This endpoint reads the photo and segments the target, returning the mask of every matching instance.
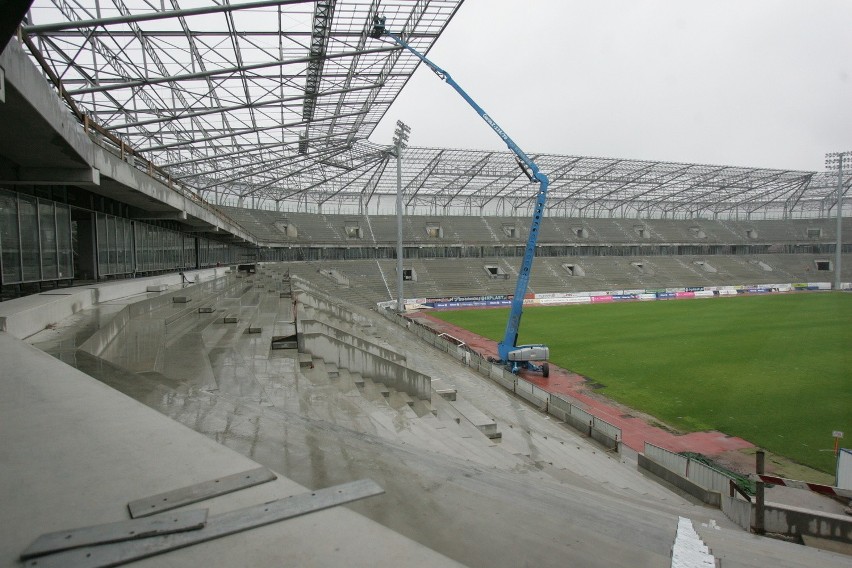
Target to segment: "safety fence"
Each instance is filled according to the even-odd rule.
[[[379,312],[387,318],[410,331],[423,341],[452,356],[476,371],[544,411],[596,440],[610,449],[619,450],[622,437],[621,429],[614,425],[588,412],[564,396],[551,393],[536,385],[511,373],[503,366],[492,362],[456,339],[440,333],[430,327],[396,313],[391,309],[380,308]]]

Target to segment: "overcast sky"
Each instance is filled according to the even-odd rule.
[[[852,150],[852,0],[466,0],[428,56],[447,71],[527,153],[548,153],[822,171],[826,152]],[[397,118],[412,126],[411,145],[496,150],[506,149],[498,137],[452,88],[421,64],[371,138],[373,142],[389,144]]]

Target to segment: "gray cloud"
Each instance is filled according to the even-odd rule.
[[[526,151],[821,171],[825,152],[852,149],[852,2],[845,0],[825,1],[720,0],[700,2],[666,0],[585,2],[570,0],[467,0],[428,56],[450,73]],[[422,65],[372,136],[374,142],[389,143],[397,118],[411,125],[413,145],[503,150],[500,140],[451,88]]]

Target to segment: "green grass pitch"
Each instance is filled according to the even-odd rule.
[[[550,361],[603,385],[599,392],[630,407],[649,414],[683,431],[717,430],[743,438],[770,451],[825,472],[835,473],[832,431],[845,431],[847,447],[852,433],[852,293],[796,293],[782,295],[744,296],[672,301],[640,302],[525,308],[518,343],[546,343],[550,348]],[[496,341],[502,339],[508,314],[506,309],[433,312],[434,316]]]

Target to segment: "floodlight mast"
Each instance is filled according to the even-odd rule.
[[[545,362],[549,355],[549,348],[543,344],[517,345],[520,322],[523,310],[523,302],[528,287],[535,250],[546,201],[549,179],[506,133],[455,81],[449,74],[416,50],[398,36],[388,31],[385,25],[386,17],[375,16],[371,37],[377,39],[386,36],[416,56],[443,80],[456,90],[498,135],[515,155],[519,166],[532,183],[538,181],[539,185],[533,217],[523,259],[519,273],[503,340],[498,345],[499,359],[494,361],[503,364],[515,374],[523,369],[541,372],[546,378],[549,374],[549,365]],[[543,361],[540,365],[533,361]]]

